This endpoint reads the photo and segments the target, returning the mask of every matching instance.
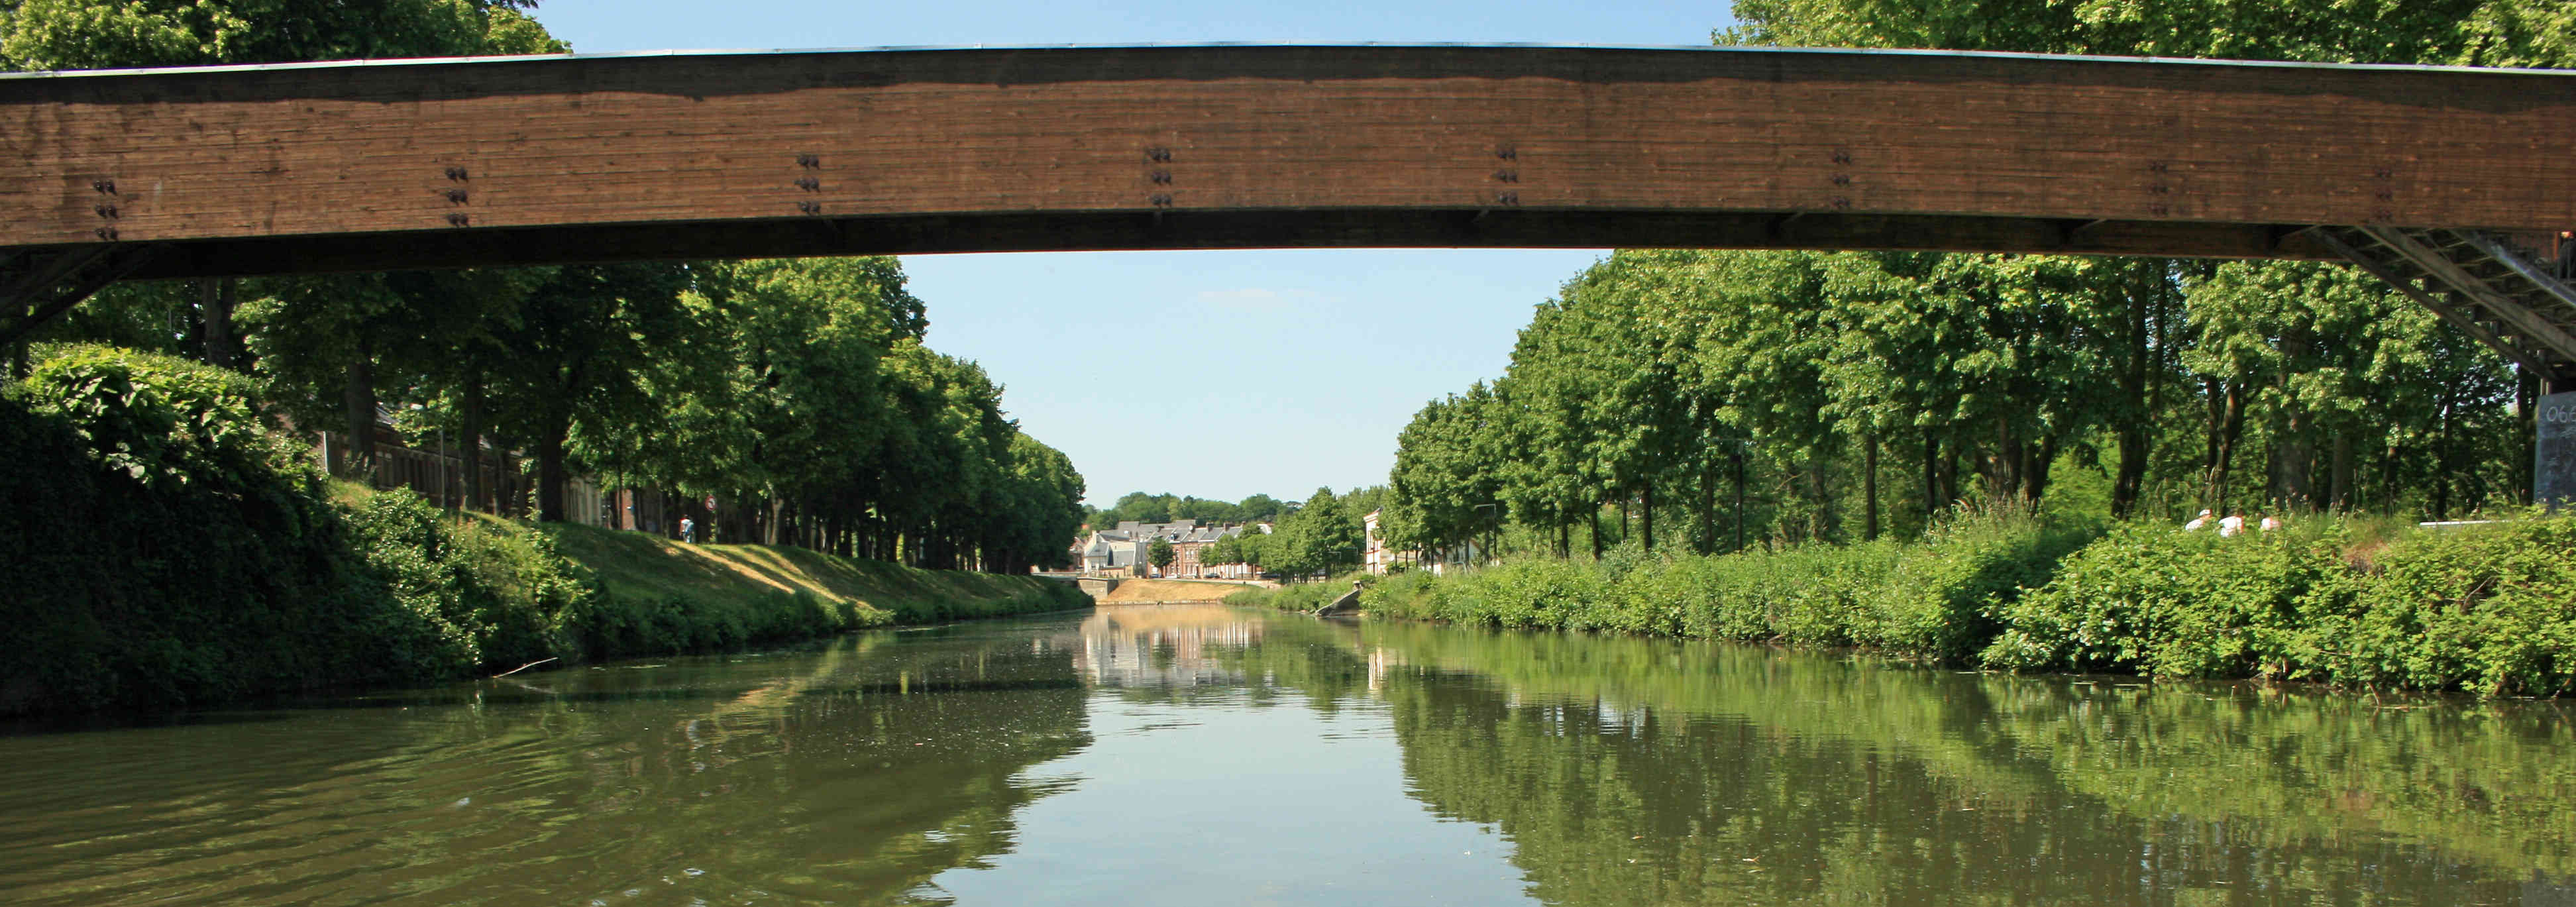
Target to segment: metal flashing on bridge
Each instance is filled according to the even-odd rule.
[[[2339,63],[2296,61],[2185,58],[2130,55],[2070,54],[1906,48],[1847,48],[1747,45],[1628,45],[1564,42],[1137,42],[970,45],[897,45],[808,48],[676,48],[602,52],[436,57],[373,58],[269,63],[0,72],[0,80],[74,78],[375,67],[697,57],[733,57],[972,52],[1044,52],[1085,50],[1391,48],[1673,52],[2014,59],[2191,66],[2548,75],[2576,78],[2576,71],[2525,67],[2483,67],[2439,64]]]

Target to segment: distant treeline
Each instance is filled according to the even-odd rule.
[[[1191,519],[1203,525],[1273,522],[1300,506],[1299,502],[1278,500],[1266,494],[1255,494],[1236,502],[1175,495],[1170,493],[1154,494],[1138,491],[1122,495],[1110,507],[1086,509],[1084,522],[1097,529],[1114,528],[1119,522],[1162,523]]]

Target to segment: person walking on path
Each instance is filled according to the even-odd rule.
[[[695,544],[695,525],[692,518],[685,516],[680,520],[679,527],[683,543]]]

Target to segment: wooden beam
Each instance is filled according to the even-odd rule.
[[[2049,251],[2262,257],[2324,254],[2277,236],[2313,224],[2554,230],[2576,222],[2576,73],[2158,61],[1995,54],[1513,47],[1245,47],[1235,46],[653,55],[238,67],[0,77],[0,119],[10,124],[0,160],[0,248],[147,241],[176,244],[159,275],[577,260],[592,255],[702,256],[1068,248],[1220,248],[1268,245],[1669,245]]]

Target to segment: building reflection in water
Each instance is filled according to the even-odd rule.
[[[1244,611],[1220,605],[1150,605],[1101,607],[1080,628],[1081,647],[1076,659],[1077,673],[1092,685],[1117,687],[1242,686],[1248,678],[1244,670],[1219,655],[1236,655],[1257,645],[1263,636],[1263,624]]]

